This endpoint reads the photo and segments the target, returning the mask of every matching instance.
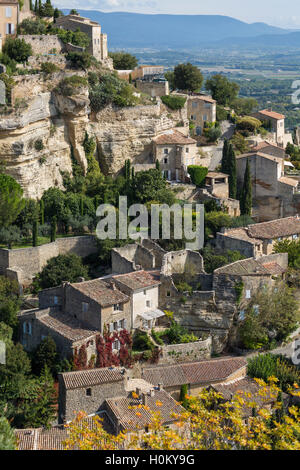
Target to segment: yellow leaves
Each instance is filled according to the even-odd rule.
[[[132,398],[137,399],[139,398],[139,396],[136,392],[132,391]]]
[[[158,399],[156,402],[156,406],[159,407],[160,407],[164,404],[160,401]]]

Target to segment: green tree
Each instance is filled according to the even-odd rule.
[[[45,221],[45,209],[44,200],[42,199],[39,203],[39,216],[40,224],[43,225],[44,225]]]
[[[175,67],[174,72],[174,83],[176,88],[180,90],[185,90],[194,92],[201,89],[203,82],[203,76],[199,68],[195,66],[190,63],[184,64],[179,64]]]
[[[109,55],[113,60],[113,65],[114,69],[119,70],[132,70],[136,68],[138,64],[138,62],[137,58],[133,55],[125,52],[120,51],[118,52],[110,52]]]
[[[88,278],[88,269],[84,266],[80,257],[74,254],[68,254],[66,255],[58,255],[57,257],[51,258],[41,272],[37,277],[37,282],[40,288],[44,289],[46,288],[58,286],[64,281],[75,282],[81,277]]]
[[[223,173],[228,174],[229,174],[229,144],[230,146],[228,139],[225,139],[224,142],[222,153],[221,170]]]
[[[22,240],[21,233],[19,227],[12,225],[8,227],[4,227],[0,229],[0,241],[5,244],[7,245],[8,249],[12,249],[14,243],[18,243]]]
[[[179,401],[182,405],[183,407],[187,409],[188,407],[188,402],[187,398],[188,392],[188,386],[187,384],[183,384],[181,387],[180,392],[180,396]]]
[[[170,90],[173,91],[176,89],[175,82],[175,78],[174,71],[169,71],[165,73],[165,78],[169,83]]]
[[[230,142],[228,152],[228,158],[229,188],[229,197],[233,199],[236,199],[237,193],[237,176],[236,159],[235,152],[234,152],[232,144]]]
[[[21,63],[22,62],[26,62],[28,59],[32,54],[32,48],[30,44],[26,43],[24,39],[19,39],[7,38],[3,47],[3,53],[8,55],[9,57],[17,62]]]
[[[47,17],[53,17],[54,13],[54,9],[51,3],[51,0],[46,0],[44,4],[43,4],[39,13],[40,13],[40,16]]]
[[[208,168],[200,166],[201,165],[192,165],[188,166],[188,173],[190,176],[193,184],[197,185],[199,187],[202,185],[205,180],[206,176],[208,172]]]
[[[158,191],[162,190],[166,188],[166,182],[162,176],[160,170],[154,169],[149,169],[151,170],[138,172],[135,176],[134,180],[132,183],[132,191],[135,196],[135,202],[143,203],[156,200]]]
[[[38,221],[36,218],[33,223],[32,240],[32,245],[33,247],[37,247],[38,245]]]
[[[15,221],[17,217],[24,207],[25,203],[23,199],[23,191],[21,187],[15,180],[15,179],[8,175],[0,174],[0,226],[7,227],[11,225]]]
[[[51,222],[51,228],[50,237],[50,241],[53,242],[56,240],[56,232],[57,220],[56,216],[53,216]]]
[[[240,199],[240,209],[241,215],[246,215],[251,216],[252,210],[252,184],[251,177],[249,160],[247,158],[246,168],[245,170],[243,186]]]
[[[223,74],[217,74],[207,80],[205,86],[206,90],[210,91],[212,95],[213,99],[217,101],[218,105],[225,106],[229,105],[237,98],[239,90],[239,86],[237,83],[229,81]]]
[[[55,371],[58,360],[58,355],[57,351],[56,344],[51,336],[48,336],[42,340],[35,350],[32,355],[32,363],[34,372],[38,375],[40,374],[46,365],[52,373]]]
[[[14,431],[11,427],[8,421],[5,417],[0,417],[0,450],[16,450],[16,439]]]

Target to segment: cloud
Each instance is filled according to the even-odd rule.
[[[152,13],[156,12],[160,10],[158,1],[154,0],[88,0],[57,0],[54,5],[60,8],[68,8],[87,9],[91,9],[103,11],[122,11],[137,12]]]

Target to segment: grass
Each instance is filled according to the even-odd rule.
[[[18,243],[13,243],[12,248],[13,249],[29,248],[32,247],[32,238],[26,238],[28,239],[24,239]],[[50,237],[45,237],[42,236],[38,237],[38,245],[36,246],[39,246],[50,243]],[[75,236],[79,236],[94,235],[92,234],[76,235],[72,233],[68,233],[70,234],[58,234],[57,233],[56,238],[70,238]],[[0,249],[7,249],[7,244],[0,244]]]

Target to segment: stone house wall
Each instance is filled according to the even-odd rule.
[[[227,250],[237,250],[247,258],[254,257],[256,253],[255,244],[249,242],[245,240],[234,238],[229,235],[218,232],[216,237],[214,241],[214,246],[218,252],[223,252]],[[260,246],[262,247],[262,242]]]
[[[163,276],[169,276],[175,273],[204,273],[204,264],[202,256],[197,252],[189,250],[180,250],[182,251],[169,252],[164,256],[163,261],[161,272]]]
[[[58,377],[59,381],[59,423],[68,422],[74,419],[75,416],[79,411],[83,411],[89,415],[95,413],[101,409],[105,400],[109,398],[122,396],[126,394],[125,390],[124,379],[117,382],[93,385],[88,387],[66,390],[63,383],[60,373]],[[88,396],[86,391],[89,387],[91,390],[91,396]]]
[[[212,103],[206,102],[202,99],[196,96],[189,96],[187,102],[187,106],[188,118],[194,122],[195,127],[192,131],[194,135],[200,135],[202,134],[205,122],[216,122],[216,103]]]
[[[139,80],[136,81],[136,86],[138,90],[139,90],[143,93],[150,95],[152,97],[159,97],[169,95],[170,90],[169,89],[169,82],[151,82]]]

